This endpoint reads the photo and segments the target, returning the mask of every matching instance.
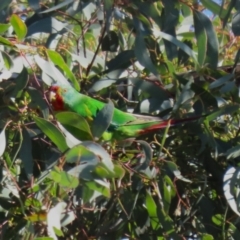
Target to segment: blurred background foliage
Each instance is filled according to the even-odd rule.
[[[239,52],[240,18],[240,0],[215,1],[211,0],[192,1],[188,0],[44,0],[1,0],[0,9],[0,206],[0,234],[2,239],[182,239],[238,239],[240,235],[240,179],[239,92],[240,80]],[[91,130],[85,120],[76,114],[63,112],[55,115],[47,99],[48,87],[53,84],[71,82],[74,87],[82,93],[103,101],[110,98],[118,109],[135,113],[159,116],[164,119],[202,116],[199,120],[169,128],[135,139],[128,139],[122,142],[103,142],[97,138],[97,124]],[[109,119],[103,117],[98,122],[105,124]]]

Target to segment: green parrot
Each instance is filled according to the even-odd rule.
[[[124,112],[116,108],[114,108],[112,120],[109,127],[102,137],[105,141],[116,140],[121,140],[129,138],[135,138],[148,133],[153,133],[160,129],[164,128],[168,126],[173,126],[177,124],[184,123],[196,120],[202,117],[201,116],[184,119],[174,120],[175,119],[163,120],[158,117],[139,115]],[[80,93],[76,91],[73,87],[66,85],[52,85],[49,90],[49,98],[53,108],[56,111],[60,111],[69,110],[75,112],[86,119],[91,127],[91,122],[97,114],[106,104],[102,102]]]

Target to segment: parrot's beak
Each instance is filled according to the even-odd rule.
[[[56,93],[52,91],[49,91],[49,93],[48,97],[50,101],[51,102],[55,100],[56,100]]]

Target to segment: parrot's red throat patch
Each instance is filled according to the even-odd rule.
[[[61,111],[65,109],[64,106],[63,97],[62,99],[61,93],[60,95],[61,89],[57,86],[51,86],[49,90],[49,99],[51,103],[54,110],[57,111]]]

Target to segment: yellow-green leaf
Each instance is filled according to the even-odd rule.
[[[47,53],[52,62],[63,70],[68,78],[71,80],[76,90],[79,91],[80,89],[79,85],[76,79],[74,74],[73,73],[69,68],[62,57],[58,52],[51,50],[50,51],[48,48]]]
[[[58,129],[57,127],[56,127],[50,122],[42,118],[36,117],[34,117],[34,120],[37,125],[47,137],[51,139],[53,143],[57,146],[60,151],[63,152],[67,150],[68,148],[65,137],[63,135]]]
[[[13,14],[10,19],[10,23],[11,23],[17,36],[18,40],[23,40],[27,33],[27,28],[25,24],[18,15],[14,14]]]

